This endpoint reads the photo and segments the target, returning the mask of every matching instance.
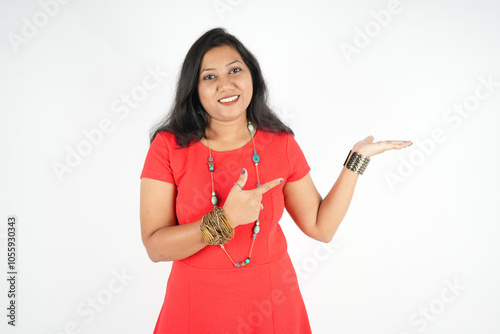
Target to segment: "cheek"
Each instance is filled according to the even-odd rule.
[[[242,78],[243,79],[241,82],[241,88],[242,88],[251,96],[253,92],[253,85],[252,80],[250,75],[246,76],[248,77]]]
[[[198,86],[198,92],[200,100],[201,103],[203,104],[208,103],[206,102],[210,100],[209,97],[209,90],[206,88],[208,87]]]
[[[247,87],[246,87],[248,92],[250,96],[249,95],[250,100],[253,94],[253,84],[251,79],[251,77],[247,83]]]

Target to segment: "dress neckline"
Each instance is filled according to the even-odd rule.
[[[250,140],[245,144],[241,147],[235,149],[223,151],[219,151],[212,149],[210,149],[212,153],[220,154],[227,153],[235,152],[246,149],[248,146],[252,146],[252,140],[250,137]],[[257,136],[260,132],[260,130],[256,128],[254,136],[254,140],[257,140]],[[207,150],[208,150],[208,146],[204,145],[200,139],[197,144],[201,145],[201,146]]]

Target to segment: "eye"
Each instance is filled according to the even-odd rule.
[[[211,80],[215,78],[215,76],[211,74],[208,75],[204,77],[203,76],[203,80]]]
[[[231,70],[230,73],[236,73],[241,71],[243,69],[239,68],[235,68]]]

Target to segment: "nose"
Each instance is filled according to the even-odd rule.
[[[232,79],[228,76],[222,76],[220,77],[219,78],[218,87],[219,91],[224,91],[231,90],[234,86]]]

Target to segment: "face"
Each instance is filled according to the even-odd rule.
[[[206,52],[202,60],[199,76],[198,91],[201,104],[209,115],[211,119],[215,119],[219,121],[230,121],[242,118],[246,118],[246,110],[251,100],[253,92],[251,73],[238,52],[230,46],[226,45],[225,46],[215,47]]]

